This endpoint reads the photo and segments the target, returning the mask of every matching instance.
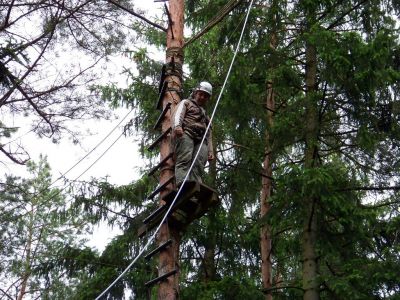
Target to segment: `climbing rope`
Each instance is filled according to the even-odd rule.
[[[210,120],[205,133],[202,139],[198,150],[188,171],[183,181],[184,182],[187,180],[189,175],[193,168],[194,164],[197,159],[200,152],[201,146],[203,145],[206,136],[210,129],[212,121],[214,117],[223,93],[225,88],[233,66],[235,60],[240,47],[241,42],[247,23],[248,19],[254,0],[251,0],[240,36],[238,43],[236,48],[224,82],[211,115]],[[95,299],[98,300],[110,290],[130,269],[134,265],[147,249],[150,244],[154,240],[162,225],[165,221],[181,192],[183,187],[183,183],[179,188],[178,191],[168,209],[160,223],[153,234],[149,239],[142,249],[140,250],[138,254],[120,275]]]

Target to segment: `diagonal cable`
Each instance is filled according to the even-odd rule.
[[[85,159],[99,147],[104,141],[108,139],[111,135],[122,123],[131,113],[134,109],[133,107],[114,127],[103,139],[96,144],[94,148],[87,153],[65,172],[61,174],[58,178],[51,183],[48,188],[55,184],[58,181],[64,177],[79,164]],[[82,173],[79,177],[83,175]],[[98,161],[97,159],[96,162]],[[85,171],[86,172],[88,169]]]
[[[211,124],[214,117],[226,85],[235,60],[240,47],[241,42],[247,23],[248,19],[254,0],[251,0],[243,27],[241,33],[236,49],[229,68],[224,82],[210,118],[210,121],[207,127],[199,148],[187,173],[183,181],[184,182],[187,180],[189,175],[193,168],[194,164],[198,157],[202,144],[204,143],[207,132],[210,130]],[[179,189],[163,218],[157,228],[153,234],[149,239],[145,245],[139,252],[138,254],[133,260],[119,276],[98,296],[97,296],[95,300],[99,300],[103,296],[122,278],[137,261],[143,254],[154,239],[156,235],[159,231],[162,225],[165,221],[175,203],[181,192],[183,187],[183,183]]]
[[[72,166],[65,172],[61,174],[58,178],[45,187],[36,192],[31,194],[32,197],[38,197],[50,188],[57,182],[64,177],[78,165],[94,151],[111,136],[111,135],[122,123],[129,115],[134,109],[133,107],[113,128],[105,137],[96,144],[94,148],[87,153]],[[99,158],[98,158],[87,168],[76,177],[73,181],[76,181],[82,176],[99,161],[122,136],[124,134],[124,130],[113,143],[101,154]],[[58,190],[57,194],[48,199],[49,201],[53,197],[58,195],[68,187],[66,185]],[[20,205],[13,208],[13,210],[18,209]]]

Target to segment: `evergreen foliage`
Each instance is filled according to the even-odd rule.
[[[82,261],[89,259],[95,254],[90,250],[84,247],[84,237],[89,231],[88,222],[70,209],[66,196],[61,190],[49,187],[51,182],[50,168],[45,158],[42,157],[38,163],[29,162],[27,167],[32,177],[24,179],[8,176],[5,183],[1,185],[0,202],[0,240],[1,274],[0,279],[2,290],[2,297],[21,299],[29,297],[44,299],[64,299],[70,297],[82,267]]]
[[[222,202],[220,206],[192,224],[183,235],[180,255],[181,299],[264,299],[269,292],[276,299],[397,299],[400,294],[398,277],[399,257],[399,151],[399,52],[398,27],[396,23],[400,5],[395,1],[286,1],[255,1],[243,43],[213,123],[214,142],[218,160],[209,166],[207,182],[218,190]],[[76,260],[56,260],[53,265],[69,270],[68,277],[79,276],[71,299],[86,299],[95,297],[111,283],[138,253],[143,242],[135,236],[141,222],[157,205],[156,201],[144,200],[156,185],[156,179],[144,176],[141,180],[126,186],[116,187],[104,182],[83,183],[71,209],[93,224],[104,222],[121,229],[122,233],[112,240],[101,255],[85,248],[65,247],[65,256],[75,256]],[[112,85],[98,87],[104,99],[116,107],[124,105],[134,106],[137,114],[130,129],[141,137],[141,153],[151,168],[157,160],[157,153],[148,151],[146,147],[159,133],[152,128],[159,113],[156,109],[161,62],[153,61],[145,48],[130,52],[138,70],[125,72],[132,83],[125,90]],[[184,93],[186,98],[197,81],[208,80],[214,85],[214,95],[218,95],[233,54],[248,3],[239,0],[237,5],[226,18],[198,40],[185,47],[185,72]],[[155,277],[155,264],[141,260],[109,292],[108,299],[121,299],[127,290],[132,291],[132,298],[145,300],[149,292],[143,287],[145,282]],[[228,1],[186,1],[186,26],[197,33]],[[260,270],[260,228],[267,224],[272,232],[273,287],[267,291],[262,289]],[[270,199],[271,210],[264,218],[259,218],[262,163],[269,142],[273,156],[273,193]],[[164,39],[159,33],[136,22],[133,27],[145,42],[163,49]],[[272,83],[276,101],[273,125],[267,122],[266,96],[268,83]],[[271,35],[277,38],[277,47],[271,47]],[[315,265],[311,271],[305,265],[310,261]]]
[[[251,30],[246,31],[244,41],[214,122],[214,141],[217,151],[216,172],[210,172],[209,182],[214,183],[222,200],[221,207],[196,223],[185,234],[181,248],[181,299],[263,299],[259,271],[259,227],[267,223],[272,230],[273,250],[273,297],[277,299],[294,299],[303,297],[304,275],[301,263],[303,259],[302,247],[310,206],[305,204],[311,200],[316,218],[315,243],[311,245],[316,254],[318,296],[324,299],[388,299],[399,294],[394,271],[399,262],[395,255],[397,247],[385,239],[392,235],[398,218],[395,188],[389,188],[396,184],[398,137],[397,95],[399,70],[397,65],[398,47],[397,31],[392,13],[380,1],[370,2],[301,1],[290,4],[284,1],[256,2],[250,17]],[[189,70],[185,83],[186,94],[197,81],[208,80],[213,84],[217,96],[228,67],[247,5],[241,2],[224,20],[200,39],[185,47],[185,62]],[[258,221],[258,200],[261,187],[261,162],[264,154],[266,129],[272,139],[274,186],[270,214]],[[187,24],[194,33],[200,30],[226,2],[187,1]],[[142,90],[143,82],[155,91],[157,86],[157,69],[149,70],[149,60],[137,61],[140,81],[120,93]],[[272,128],[267,123],[265,106],[266,84],[272,82],[276,97],[276,109]],[[154,111],[154,96],[151,103],[137,103],[141,129],[145,129]],[[310,78],[306,58],[310,49],[315,49],[315,83],[310,91],[307,82]],[[272,32],[277,35],[278,45],[275,50],[269,45]],[[148,41],[160,46],[158,37],[149,33]],[[152,136],[152,131],[143,130],[144,144]],[[142,57],[142,50],[133,57]],[[145,91],[139,98],[150,95]],[[208,266],[214,264],[215,273]]]

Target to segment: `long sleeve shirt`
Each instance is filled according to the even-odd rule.
[[[180,127],[191,137],[196,140],[201,140],[205,132],[210,120],[206,114],[205,109],[197,104],[197,102],[193,99],[183,99],[177,106],[174,113],[172,123],[172,128],[174,129]],[[208,146],[208,153],[213,155],[212,135],[211,126],[206,135],[206,139]]]

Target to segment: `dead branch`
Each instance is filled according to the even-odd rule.
[[[137,13],[130,9],[125,7],[118,3],[113,0],[108,0],[108,2],[114,5],[127,12],[136,17],[157,28],[165,32],[167,32],[167,29],[158,24],[153,22],[149,20],[143,16]]]
[[[1,146],[0,147],[0,152],[1,152],[6,155],[9,159],[15,163],[22,165],[24,165],[29,159],[29,158],[24,160],[20,160],[15,157],[14,155],[7,151]]]

